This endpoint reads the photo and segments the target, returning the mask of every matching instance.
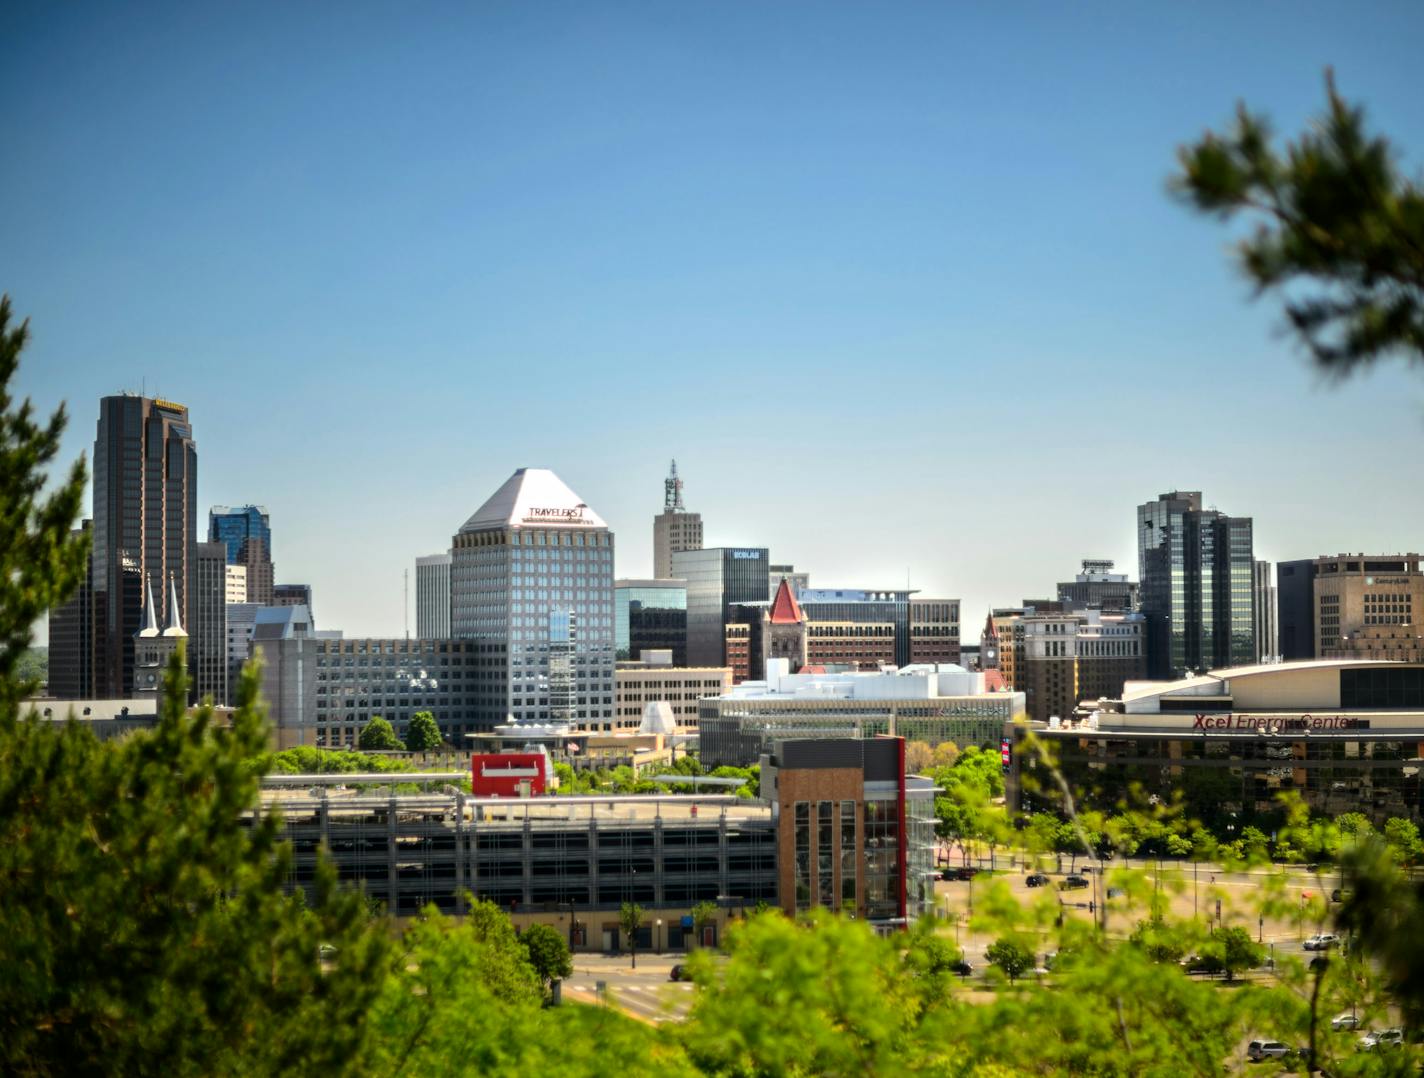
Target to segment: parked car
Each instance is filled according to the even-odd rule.
[[[969,962],[961,958],[952,965],[951,969],[957,975],[966,978],[973,974],[974,968]]]
[[[1364,1050],[1372,1050],[1380,1046],[1391,1047],[1401,1046],[1404,1042],[1404,1038],[1402,1030],[1398,1028],[1391,1028],[1380,1031],[1372,1031],[1367,1033],[1359,1039],[1359,1047]]]
[[[1351,1013],[1342,1013],[1331,1020],[1331,1030],[1336,1031],[1353,1030],[1359,1028],[1360,1021],[1356,1015]]]
[[[675,982],[687,981],[691,980],[689,972],[683,964],[676,964],[672,966],[669,975],[669,980]]]
[[[1334,888],[1330,894],[1330,901],[1336,903],[1344,901],[1351,897],[1352,893],[1349,889]]]
[[[1334,934],[1326,933],[1311,936],[1305,940],[1303,946],[1306,951],[1322,951],[1331,949],[1339,945],[1339,937]]]
[[[1106,897],[1110,899],[1123,897],[1125,893],[1123,889],[1119,887],[1109,887],[1106,892]]]
[[[1272,1058],[1283,1059],[1292,1053],[1289,1046],[1281,1042],[1272,1040],[1254,1040],[1249,1043],[1247,1050],[1247,1057],[1250,1061],[1259,1062]]]
[[[1079,875],[1069,875],[1062,880],[1059,884],[1059,888],[1063,890],[1078,889],[1086,888],[1090,886],[1089,880],[1083,876]]]
[[[1038,887],[1046,885],[1050,882],[1048,875],[1041,873],[1032,873],[1026,877],[1025,883],[1029,888]]]

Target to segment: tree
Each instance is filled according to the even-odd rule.
[[[0,295],[0,721],[11,723],[18,715],[18,702],[34,692],[35,679],[19,674],[19,665],[31,642],[32,627],[40,616],[63,602],[85,577],[89,548],[88,538],[74,539],[70,532],[81,513],[86,476],[84,459],[77,460],[48,497],[41,497],[47,479],[46,470],[57,454],[68,417],[62,404],[44,425],[36,422],[29,399],[16,406],[9,389],[29,334],[28,320],[12,328],[10,298]]]
[[[1162,919],[1141,920],[1129,937],[1129,942],[1143,951],[1152,961],[1160,963],[1172,963],[1178,961],[1187,951],[1185,935],[1179,926],[1167,922]]]
[[[398,740],[389,721],[380,716],[375,716],[364,725],[359,736],[358,747],[365,751],[399,751],[404,749],[404,745]]]
[[[533,924],[520,935],[520,941],[526,950],[530,964],[547,991],[554,982],[572,976],[573,968],[568,944],[561,932],[545,924]]]
[[[422,711],[414,714],[408,724],[405,748],[413,752],[423,752],[439,748],[444,743],[432,712]]]
[[[634,902],[624,902],[620,908],[619,921],[620,926],[625,936],[630,955],[632,968],[636,969],[636,953],[637,931],[642,925],[644,918],[644,910],[640,905]]]
[[[1408,819],[1400,817],[1391,817],[1386,821],[1383,833],[1384,840],[1402,864],[1412,865],[1424,851],[1424,843],[1421,839],[1418,826]]]
[[[997,967],[1013,982],[1021,975],[1032,968],[1034,964],[1034,953],[1013,937],[1000,937],[985,950],[985,958],[991,964]]]
[[[1348,105],[1336,92],[1332,74],[1327,73],[1328,111],[1314,127],[1286,145],[1284,154],[1273,150],[1270,123],[1239,105],[1234,129],[1225,135],[1211,134],[1179,151],[1181,169],[1171,186],[1199,210],[1227,219],[1244,212],[1257,219],[1256,230],[1238,245],[1238,263],[1259,294],[1274,290],[1284,297],[1288,324],[1322,369],[1339,376],[1393,353],[1414,362],[1424,361],[1424,188],[1401,177],[1394,163],[1395,151],[1385,138],[1366,134],[1362,110]]]
[[[1233,980],[1236,974],[1257,966],[1262,962],[1263,949],[1254,941],[1246,930],[1238,926],[1231,926],[1219,930],[1203,949],[1205,954],[1216,961],[1225,972],[1228,981]]]
[[[905,748],[905,764],[906,772],[920,774],[924,773],[932,767],[934,762],[933,752],[927,742],[914,740],[907,742]]]
[[[218,730],[211,705],[189,710],[184,656],[181,647],[167,668],[157,727],[116,742],[100,742],[80,724],[52,725],[33,717],[0,725],[0,936],[7,940],[6,976],[0,980],[0,1069],[8,1073],[131,1073],[151,1070],[158,1059],[170,1073],[349,1071],[367,1048],[362,1018],[386,976],[390,943],[385,926],[369,919],[360,893],[339,888],[330,863],[318,859],[310,900],[299,902],[285,893],[293,858],[274,815],[243,819],[255,803],[268,739],[255,664],[244,670],[230,724]],[[329,970],[318,959],[324,944],[340,957]]]
[[[951,741],[943,741],[933,748],[933,763],[936,768],[952,767],[960,754],[957,744]]]
[[[937,1057],[943,1049],[936,1040],[922,1034],[924,1017],[947,1004],[946,995],[932,977],[908,976],[899,952],[902,941],[877,937],[864,922],[838,918],[822,910],[816,910],[794,922],[775,910],[747,921],[727,938],[728,961],[714,964],[694,956],[700,986],[687,1021],[676,1032],[699,1072],[724,1075],[867,1075],[910,1073],[909,1061],[922,1056]]]
[[[715,902],[705,900],[699,902],[692,907],[691,914],[696,944],[700,946],[705,926],[716,922],[718,915],[718,908]]]

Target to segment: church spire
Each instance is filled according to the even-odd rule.
[[[147,581],[146,602],[143,621],[137,634],[140,637],[154,637],[161,635],[156,614],[151,578]]]
[[[163,636],[174,637],[184,637],[188,635],[182,626],[178,604],[175,581],[170,573],[169,590],[170,601],[169,605],[168,624],[163,632]]]

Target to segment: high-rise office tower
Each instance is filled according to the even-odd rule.
[[[618,660],[637,661],[644,650],[668,650],[672,652],[673,666],[681,667],[686,664],[687,640],[687,587],[683,580],[626,580],[615,580],[615,642]]]
[[[711,548],[679,551],[672,554],[671,577],[686,581],[687,625],[687,665],[697,667],[719,667],[727,664],[725,635],[733,607],[749,603],[765,603],[769,561],[767,548]]]
[[[1203,509],[1200,491],[1173,491],[1137,507],[1137,528],[1141,587],[1141,607],[1147,622],[1148,676],[1154,679],[1180,678],[1192,671],[1247,665],[1256,661],[1254,602],[1253,527],[1250,517],[1232,517],[1212,509]]]
[[[95,634],[93,562],[91,557],[86,576],[69,600],[50,611],[48,627],[48,695],[60,699],[90,699],[95,697]],[[71,535],[76,539],[92,532],[92,520],[86,519]]]
[[[419,639],[441,639],[450,637],[450,572],[453,555],[447,553],[416,557],[416,634]]]
[[[227,565],[225,544],[220,541],[195,544],[193,585],[190,597],[188,626],[190,631],[189,661],[194,699],[201,700],[210,696],[217,704],[228,703],[228,670],[226,612]]]
[[[450,576],[452,636],[478,641],[480,663],[490,662],[489,677],[481,679],[474,718],[487,729],[511,719],[534,722],[568,718],[575,722],[610,721],[613,717],[614,693],[613,536],[604,521],[550,470],[523,468],[515,472],[463,525],[452,541]]]
[[[1107,612],[1129,612],[1137,610],[1139,605],[1139,584],[1128,579],[1127,574],[1113,573],[1114,561],[1106,559],[1083,559],[1082,570],[1073,581],[1057,583],[1057,597],[1066,610],[1082,610],[1092,607]]]
[[[668,579],[675,576],[672,570],[672,557],[676,552],[702,549],[703,543],[703,526],[700,514],[687,512],[683,503],[683,483],[677,473],[676,461],[672,460],[669,476],[665,481],[665,502],[663,512],[654,519],[654,579]]]
[[[1404,626],[1417,626],[1424,607],[1424,561],[1418,553],[1371,554],[1357,553],[1283,562],[1277,564],[1279,588],[1279,634],[1282,657],[1288,660],[1354,655],[1350,637],[1359,634],[1371,634],[1381,625],[1399,633]]]
[[[175,596],[178,611],[187,612],[194,546],[200,537],[201,523],[197,508],[197,452],[187,408],[172,402],[127,394],[102,398],[94,453],[93,574],[96,632],[96,692],[115,699],[132,695],[134,643],[142,620],[144,586],[153,586],[161,608],[171,608]]]
[[[246,568],[248,601],[269,605],[273,603],[274,570],[271,557],[272,538],[269,512],[264,506],[249,505],[239,507],[215,506],[210,509],[208,539],[225,545],[228,564],[240,565]]]
[[[1254,563],[1254,600],[1255,632],[1257,659],[1262,662],[1274,661],[1279,655],[1277,617],[1277,592],[1273,576],[1271,562],[1259,560]]]
[[[1310,559],[1277,562],[1277,609],[1279,654],[1284,662],[1315,659],[1315,610],[1314,587],[1315,561]]]

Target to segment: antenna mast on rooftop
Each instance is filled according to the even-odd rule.
[[[665,511],[678,512],[684,512],[684,507],[682,495],[683,484],[677,473],[676,460],[672,459],[669,476],[665,480]]]
[[[409,628],[409,610],[408,579],[409,573],[408,568],[403,571],[403,605],[404,633],[407,643],[410,639]]]

